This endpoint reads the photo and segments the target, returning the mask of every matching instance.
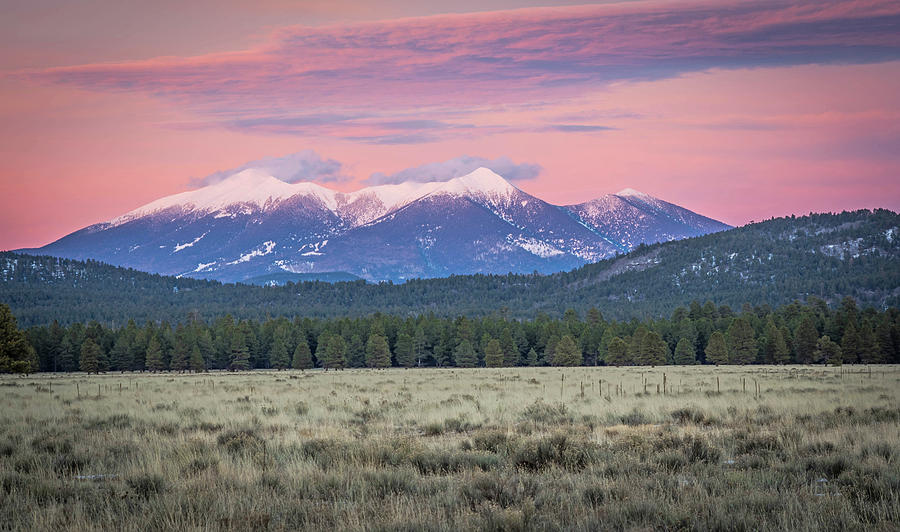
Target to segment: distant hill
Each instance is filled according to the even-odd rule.
[[[10,305],[22,325],[42,324],[57,319],[63,322],[97,320],[106,323],[123,323],[127,318],[179,321],[192,311],[209,318],[229,313],[236,317],[365,315],[376,311],[402,315],[433,312],[439,315],[482,315],[502,310],[512,317],[530,318],[541,312],[560,316],[568,307],[583,311],[595,305],[607,316],[619,319],[668,315],[674,308],[698,300],[739,307],[744,303],[778,305],[815,295],[832,303],[851,295],[863,306],[886,307],[900,302],[900,215],[886,210],[849,212],[774,219],[695,238],[638,247],[632,252],[567,272],[548,275],[470,275],[411,281],[402,284],[354,282],[309,282],[263,287],[154,275],[95,262],[0,253],[0,300]]]

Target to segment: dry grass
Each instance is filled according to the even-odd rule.
[[[3,377],[0,381],[0,528],[145,530],[166,529],[564,529],[891,529],[900,521],[900,367],[844,368],[809,367],[553,368],[486,370],[411,370],[174,375],[139,375]]]

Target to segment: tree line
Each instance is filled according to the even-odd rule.
[[[540,313],[533,320],[514,320],[504,310],[479,318],[463,316],[447,318],[429,314],[407,317],[376,313],[366,317],[235,320],[230,315],[207,322],[194,313],[176,324],[149,321],[141,325],[130,319],[123,327],[107,327],[95,321],[64,326],[57,322],[20,331],[7,305],[0,305],[0,372],[48,371],[58,372],[246,370],[250,369],[373,368],[426,366],[447,367],[479,367],[608,365],[846,363],[900,363],[900,310],[894,307],[881,311],[871,308],[860,309],[854,299],[847,297],[834,309],[818,297],[778,307],[744,305],[740,312],[709,302],[677,308],[669,318],[625,321],[608,320],[594,307],[582,315],[570,308],[560,320]]]

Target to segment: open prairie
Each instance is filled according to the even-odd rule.
[[[186,529],[489,529],[712,529],[751,530],[894,529],[900,521],[900,366],[849,367],[795,366],[555,368],[376,370],[176,374],[44,375],[0,378],[0,528],[133,530]]]

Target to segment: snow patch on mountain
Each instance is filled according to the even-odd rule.
[[[193,271],[194,273],[202,272],[215,265],[216,263],[214,260],[213,262],[207,263],[199,263],[197,266]]]
[[[234,261],[226,263],[229,265],[233,265],[249,261],[255,257],[267,255],[273,252],[276,245],[276,243],[272,241],[266,241],[259,247],[247,253],[243,254],[237,259]]]
[[[322,240],[324,241],[309,244],[305,244],[298,249],[298,250],[302,256],[320,256],[325,254],[319,250],[323,249],[328,243],[328,239]]]
[[[179,252],[186,248],[191,247],[198,242],[208,234],[207,231],[190,242],[182,244],[177,244],[175,245],[173,253]]]
[[[521,236],[513,239],[513,235],[508,235],[507,239],[509,243],[519,247],[533,254],[542,258],[547,258],[564,254],[564,252],[543,241],[534,238]]]

